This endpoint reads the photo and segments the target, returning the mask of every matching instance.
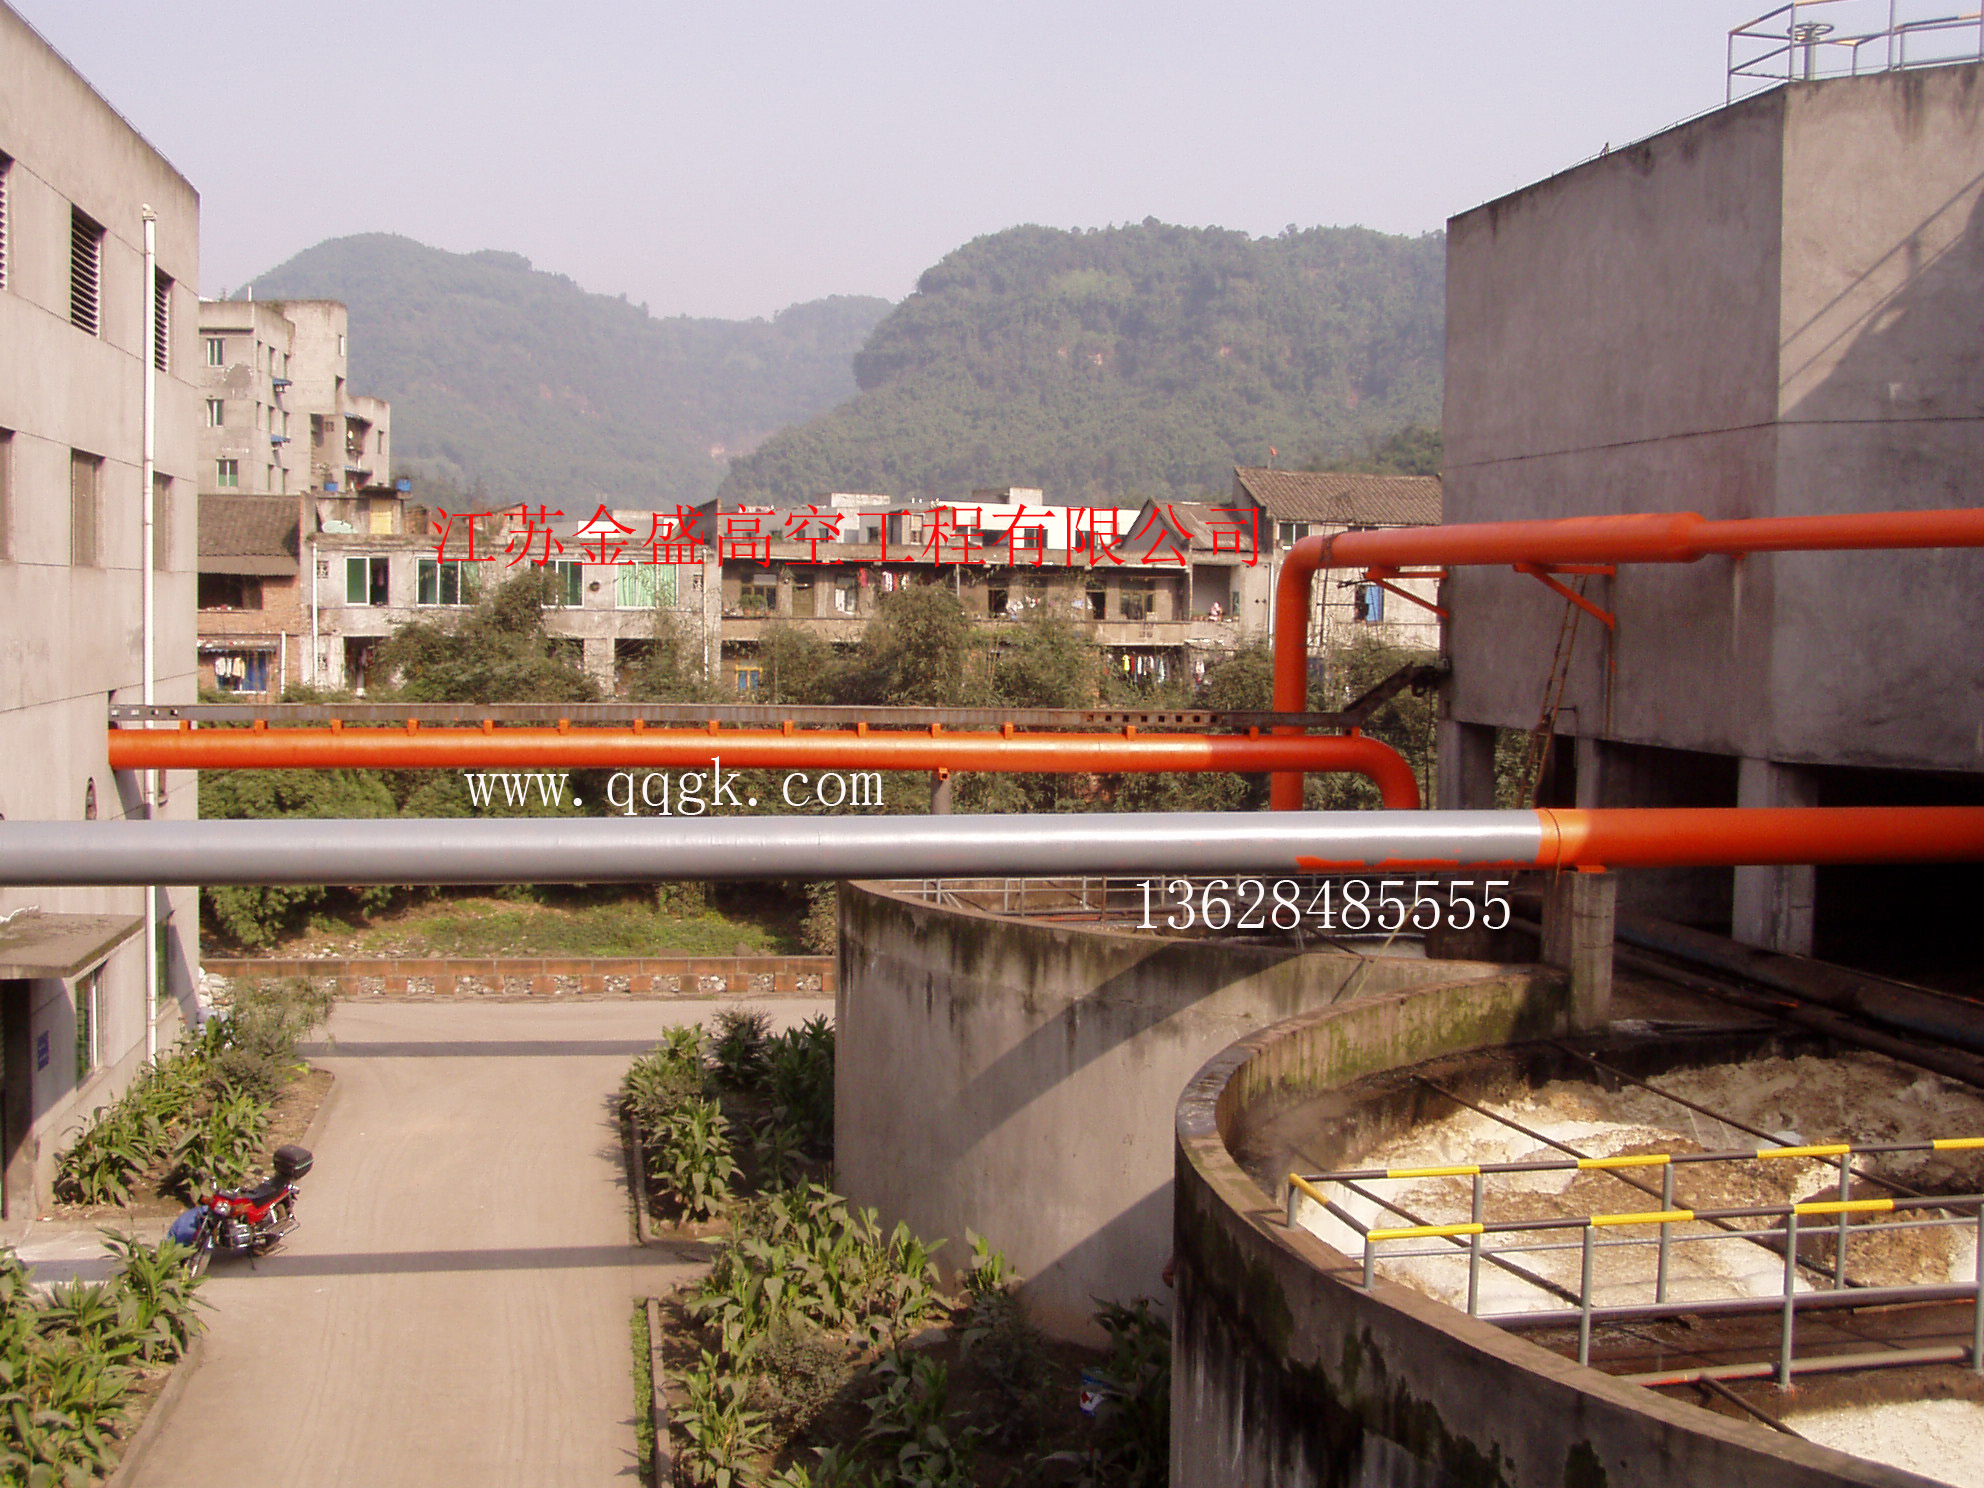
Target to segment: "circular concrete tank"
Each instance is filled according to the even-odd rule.
[[[1493,1159],[1431,1148],[1460,1139],[1454,1127],[1412,1147],[1415,1136],[1467,1112],[1454,1098],[1486,1107],[1594,1076],[1569,1050],[1596,1054],[1620,1073],[1661,1082],[1727,1065],[1750,1069],[1838,1053],[1814,1041],[1746,1029],[1630,1030],[1569,1042],[1518,1031],[1497,1038],[1480,1008],[1451,989],[1426,988],[1305,1014],[1242,1040],[1210,1061],[1187,1088],[1178,1108],[1173,1483],[1179,1485],[1503,1484],[1574,1488],[1741,1482],[1748,1488],[1827,1484],[1922,1485],[1929,1480],[1630,1385],[1380,1274],[1367,1291],[1360,1259],[1287,1222],[1277,1182],[1286,1172],[1362,1168],[1371,1153],[1402,1152],[1415,1164]],[[1631,1208],[1658,1209],[1656,1198],[1635,1197]],[[1720,1132],[1701,1145],[1720,1151]]]
[[[935,897],[918,884],[852,883],[841,886],[836,1095],[837,1183],[852,1200],[948,1244],[941,1260],[967,1257],[966,1228],[988,1236],[1028,1280],[1024,1294],[1035,1322],[1060,1337],[1095,1338],[1091,1316],[1099,1299],[1162,1298],[1172,1238],[1173,1113],[1178,1091],[1206,1059],[1238,1037],[1315,1006],[1418,986],[1464,983],[1480,1008],[1527,1009],[1528,1022],[1489,1019],[1488,1036],[1560,1030],[1568,1005],[1559,974],[1530,967],[1173,937],[971,908],[1007,902],[999,885],[980,893],[955,882]]]

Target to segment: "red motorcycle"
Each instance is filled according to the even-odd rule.
[[[299,1179],[310,1173],[314,1156],[302,1146],[286,1145],[275,1150],[273,1176],[250,1189],[214,1191],[176,1221],[169,1235],[192,1249],[188,1265],[193,1276],[203,1275],[215,1254],[259,1256],[270,1252],[301,1223],[295,1215]]]

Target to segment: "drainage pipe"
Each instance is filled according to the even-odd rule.
[[[1229,874],[1754,864],[1794,850],[1800,862],[1870,862],[1984,859],[1984,808],[1774,808],[1689,811],[1488,811],[910,816],[280,820],[127,823],[0,822],[0,886],[19,885],[600,882],[648,882],[675,879],[865,878]],[[1641,819],[1668,815],[1693,817],[1688,832],[1648,831]]]
[[[1841,515],[1709,520],[1694,512],[1593,516],[1554,520],[1381,529],[1306,538],[1295,544],[1284,558],[1277,582],[1274,613],[1275,710],[1304,711],[1307,697],[1307,626],[1315,572],[1331,568],[1388,569],[1411,567],[1649,563],[1692,563],[1706,556],[1789,551],[1871,550],[1984,546],[1984,507],[1935,511],[1894,511]],[[1278,810],[1300,810],[1303,784],[1299,773],[1277,774],[1271,785],[1271,805]]]
[[[156,432],[157,365],[160,361],[156,213],[147,204],[141,208],[144,333],[142,340],[141,453],[142,532],[141,551],[141,700],[147,708],[156,704],[156,631],[157,521]],[[157,886],[146,884],[144,893],[146,1060],[155,1060],[158,1052],[157,1030],[160,950]],[[142,773],[143,814],[147,819],[157,816],[160,776],[149,768]]]
[[[660,730],[596,727],[423,728],[410,723],[402,728],[342,728],[111,730],[108,757],[115,768],[384,768],[467,767],[500,769],[678,767],[780,768],[1054,773],[1319,771],[1361,773],[1374,781],[1387,808],[1415,809],[1421,802],[1411,766],[1391,747],[1364,735],[1304,735],[1109,734],[907,731]]]

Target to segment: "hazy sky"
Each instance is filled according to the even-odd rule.
[[[332,235],[389,230],[456,251],[498,247],[664,314],[760,315],[832,292],[903,297],[925,267],[970,238],[1026,221],[1082,228],[1145,218],[1274,234],[1285,225],[1361,224],[1405,234],[1721,102],[1726,30],[1768,8],[1758,0],[1425,0],[1197,0],[921,0],[800,4],[793,0],[568,0],[558,5],[495,0],[350,0],[319,6],[225,0],[11,0],[203,194],[202,292],[215,294]]]

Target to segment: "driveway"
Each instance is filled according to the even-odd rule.
[[[207,1488],[219,1470],[290,1488],[595,1485],[636,1481],[629,1321],[632,1303],[685,1274],[632,1244],[624,1165],[607,1101],[632,1057],[654,1044],[665,1026],[709,1017],[716,1003],[613,1001],[561,1003],[340,1003],[329,1041],[310,1053],[338,1077],[299,1208],[304,1224],[281,1252],[257,1264],[217,1262],[204,1293],[213,1304],[204,1358],[138,1467],[141,1488]],[[783,999],[766,1004],[781,1025],[832,1009],[830,1001]]]

